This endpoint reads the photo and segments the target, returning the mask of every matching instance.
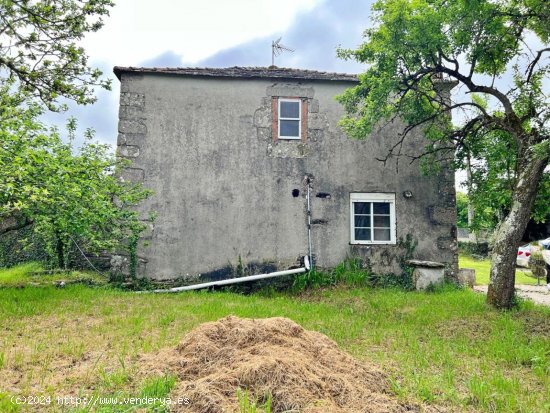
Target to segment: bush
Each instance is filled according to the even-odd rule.
[[[356,257],[349,257],[334,268],[326,271],[314,269],[304,274],[301,274],[294,278],[293,289],[297,291],[301,291],[308,288],[315,288],[339,284],[354,286],[369,285],[370,270],[366,267],[361,259]]]
[[[49,257],[46,251],[44,240],[34,232],[32,227],[30,226],[19,230],[8,232],[0,236],[0,268],[5,267],[9,267],[28,262],[39,262],[44,264],[48,263]]]
[[[30,262],[36,262],[41,263],[44,267],[52,269],[57,267],[57,261],[53,259],[48,253],[45,240],[35,231],[33,225],[5,233],[0,236],[0,268],[7,268]],[[110,256],[105,254],[94,255],[88,253],[85,258],[75,245],[76,244],[70,243],[67,249],[67,259],[68,267],[72,269],[85,270],[92,270],[107,271],[110,267]],[[87,260],[91,261],[94,267],[93,268]]]
[[[532,271],[534,277],[538,279],[544,279],[546,275],[546,264],[542,254],[540,251],[534,251],[531,255],[529,262],[529,265]]]
[[[490,252],[489,242],[475,242],[463,241],[458,242],[459,251],[467,255],[471,255],[483,257],[487,257]]]

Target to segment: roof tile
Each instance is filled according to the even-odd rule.
[[[226,68],[192,68],[188,67],[184,68],[155,68],[133,67],[126,67],[114,66],[114,72],[119,79],[122,73],[153,73],[186,76],[209,77],[247,78],[286,79],[342,81],[357,82],[357,75],[341,73],[334,73],[321,71],[273,67],[238,67],[238,66]]]

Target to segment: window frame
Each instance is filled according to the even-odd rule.
[[[283,98],[279,97],[277,104],[277,135],[278,139],[289,140],[302,140],[302,99],[298,98]],[[299,106],[298,113],[298,118],[287,118],[281,116],[281,106],[283,102],[298,102]],[[298,120],[298,136],[286,136],[281,134],[281,120],[290,120],[294,121]]]
[[[395,193],[350,193],[350,244],[357,245],[396,245],[396,224],[395,201]],[[372,203],[389,203],[390,229],[390,240],[386,240],[382,241],[378,240],[374,240],[374,224]],[[371,240],[355,240],[355,211],[354,204],[357,202],[371,203],[370,216],[370,222]]]

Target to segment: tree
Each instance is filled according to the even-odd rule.
[[[87,130],[85,143],[78,149],[72,146],[77,124],[73,119],[68,124],[69,142],[63,142],[56,128],[47,128],[37,120],[45,108],[52,110],[64,110],[63,99],[73,100],[78,104],[94,103],[94,87],[110,88],[110,82],[100,79],[102,72],[88,65],[88,57],[78,43],[87,33],[99,30],[113,2],[108,0],[0,0],[0,171],[0,234],[32,225],[33,230],[45,241],[47,251],[60,268],[66,268],[69,245],[76,244],[88,253],[114,250],[122,246],[135,247],[138,235],[146,226],[132,207],[149,195],[149,191],[138,185],[125,182],[117,178],[117,172],[127,165],[126,161],[116,158],[108,146],[93,142],[93,131]]]
[[[515,183],[518,177],[515,142],[510,135],[501,133],[501,131],[492,131],[479,136],[473,136],[468,139],[467,148],[463,147],[459,149],[459,157],[458,161],[462,161],[462,152],[468,150],[471,161],[471,169],[470,184],[468,189],[470,205],[475,210],[474,219],[469,226],[475,231],[482,229],[494,230],[506,214],[510,211]],[[550,175],[547,171],[542,176],[533,205],[530,218],[537,223],[544,222],[548,217],[550,210]],[[459,166],[468,166],[463,164],[459,162]]]
[[[48,129],[36,120],[42,111],[36,104],[24,110],[18,107],[17,114],[2,123],[0,131],[0,222],[6,222],[0,229],[0,234],[32,225],[34,230],[45,242],[49,255],[59,268],[67,267],[67,253],[71,245],[76,244],[88,253],[111,251],[127,244],[143,230],[145,225],[132,207],[149,195],[149,191],[144,189],[141,185],[125,182],[117,178],[116,171],[125,166],[125,161],[112,154],[108,145],[93,143],[93,131],[87,131],[87,139],[78,150],[72,147],[76,125],[74,120],[70,121],[68,127],[70,139],[68,143],[63,142],[55,128]]]
[[[411,129],[422,127],[429,142],[423,155],[424,159],[444,157],[457,154],[459,164],[467,148],[480,142],[480,153],[489,148],[488,139],[495,139],[498,145],[511,144],[504,154],[514,171],[510,187],[509,205],[496,231],[492,256],[488,302],[497,308],[510,308],[514,292],[516,251],[531,214],[533,205],[550,156],[550,105],[546,89],[550,67],[548,63],[550,32],[550,10],[546,0],[379,0],[373,7],[373,27],[366,30],[364,43],[356,50],[341,50],[340,55],[369,65],[365,73],[359,76],[360,83],[339,97],[348,114],[340,123],[352,137],[364,138],[380,120],[398,116],[409,123],[396,144],[389,150],[388,156],[401,156],[402,145]],[[459,85],[459,91],[449,101],[442,92],[442,87],[450,82]],[[450,120],[451,111],[460,115],[459,124],[453,125]],[[482,105],[477,97],[481,97],[489,103]]]
[[[80,104],[91,103],[95,101],[93,86],[109,88],[111,82],[100,79],[101,71],[88,66],[88,58],[83,49],[77,45],[77,41],[81,40],[86,33],[98,31],[103,25],[102,17],[108,15],[108,9],[114,4],[109,0],[0,0],[0,81],[1,85],[15,81],[16,87],[28,97],[35,98],[52,110],[60,109],[58,102],[60,97],[73,100]]]
[[[468,228],[468,212],[469,200],[468,195],[462,192],[456,192],[457,215],[457,226],[460,228]]]

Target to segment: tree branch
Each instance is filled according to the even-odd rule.
[[[527,74],[526,83],[529,83],[534,71],[535,67],[541,58],[543,53],[548,52],[550,52],[550,48],[545,48],[538,51],[535,58],[534,59],[528,66],[526,73]]]

